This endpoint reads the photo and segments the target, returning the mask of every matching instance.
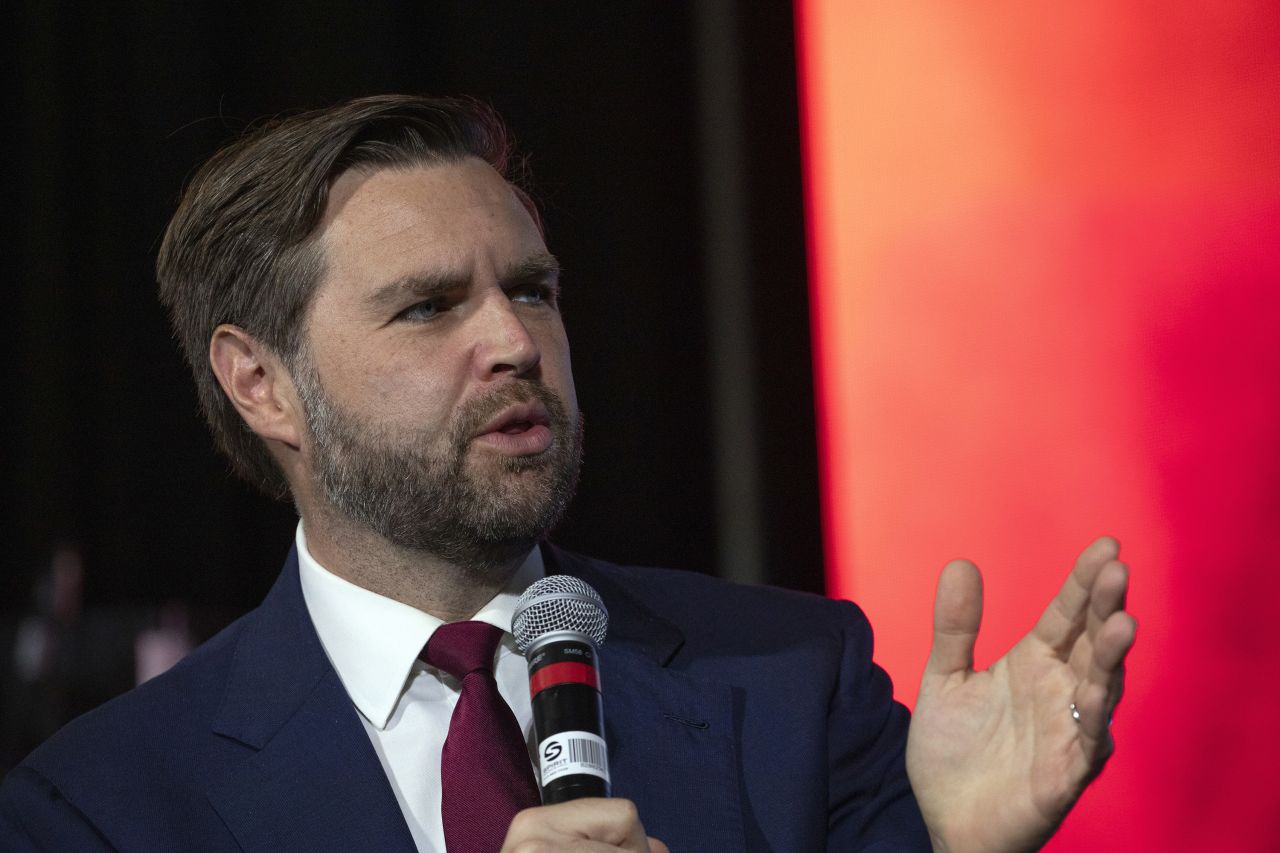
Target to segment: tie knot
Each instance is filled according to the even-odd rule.
[[[470,673],[479,670],[492,670],[495,652],[504,633],[502,629],[484,622],[466,621],[442,625],[433,633],[422,653],[424,662],[451,675],[460,680]]]

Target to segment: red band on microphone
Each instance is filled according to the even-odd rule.
[[[561,684],[570,683],[584,684],[599,691],[597,671],[593,665],[576,662],[561,662],[548,665],[539,669],[530,676],[530,689],[531,697],[536,695],[544,689]]]

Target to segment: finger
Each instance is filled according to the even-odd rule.
[[[944,567],[939,579],[935,601],[933,645],[926,668],[927,675],[945,676],[957,673],[966,673],[972,670],[974,647],[981,621],[983,597],[983,591],[981,574],[973,563],[963,560],[955,560]]]
[[[647,846],[642,847],[622,846],[575,836],[567,836],[551,833],[547,833],[536,837],[522,836],[516,839],[508,837],[499,853],[652,853],[652,849]]]
[[[1110,713],[1106,702],[1107,692],[1105,688],[1094,684],[1085,684],[1076,691],[1074,705],[1078,717],[1077,722],[1082,748],[1086,761],[1095,772],[1109,755],[1114,745],[1110,735]]]
[[[1093,585],[1104,565],[1115,559],[1119,551],[1119,544],[1113,537],[1103,536],[1091,543],[1080,555],[1062,587],[1041,616],[1032,632],[1033,636],[1057,650],[1064,660],[1069,655],[1072,644],[1085,628]]]
[[[1102,567],[1092,587],[1089,601],[1086,634],[1091,643],[1095,643],[1100,629],[1113,614],[1123,610],[1125,606],[1129,582],[1129,570],[1127,565],[1116,560],[1110,560]]]
[[[652,837],[648,837],[647,840],[649,844],[649,853],[670,853],[669,848],[661,841]]]
[[[651,847],[633,802],[623,799],[584,798],[558,804],[527,809],[517,814],[510,827],[503,847],[504,851],[539,850],[539,844],[549,844],[551,850],[574,841],[574,849],[591,850],[593,845],[583,842],[598,842],[602,849],[618,848],[636,853],[647,853]]]
[[[1112,716],[1123,692],[1124,682],[1124,659],[1136,638],[1136,622],[1131,615],[1121,612],[1113,615],[1100,630],[1096,649],[1097,665],[1091,671],[1090,678],[1078,687],[1073,698],[1086,754],[1092,762],[1103,760],[1109,755],[1112,748],[1109,730]]]
[[[1118,612],[1109,617],[1099,630],[1093,644],[1090,664],[1086,682],[1102,688],[1107,695],[1107,711],[1109,716],[1123,691],[1124,661],[1136,638],[1136,620],[1127,612]]]

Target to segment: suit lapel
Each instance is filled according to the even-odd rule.
[[[601,595],[611,616],[608,638],[600,652],[602,691],[613,795],[635,801],[647,832],[667,843],[674,850],[745,850],[747,845],[741,804],[737,745],[739,738],[735,710],[738,688],[692,676],[672,666],[685,641],[679,629],[653,612],[590,560],[546,545],[543,554],[548,572],[572,574],[590,583]]]
[[[255,750],[231,769],[209,780],[208,797],[244,851],[283,849],[414,851],[414,844],[381,765],[356,712],[321,647],[303,603],[295,554],[291,553],[281,577],[240,637],[213,732]],[[691,676],[670,665],[685,642],[681,631],[649,609],[590,560],[544,545],[547,571],[579,575],[601,593],[610,612],[610,638],[600,653],[613,794],[635,800],[648,832],[678,850],[746,850],[737,749],[738,727],[735,710],[739,688]]]
[[[321,647],[303,602],[295,553],[291,552],[282,575],[240,638],[213,731],[257,750],[230,770],[209,781],[209,799],[245,851],[289,849],[326,850],[372,849],[414,851],[414,844],[381,765],[354,708]]]

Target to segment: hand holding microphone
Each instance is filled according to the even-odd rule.
[[[607,797],[611,793],[604,733],[597,650],[606,636],[608,617],[602,600],[591,586],[573,576],[553,575],[537,580],[521,597],[514,610],[512,627],[517,647],[527,658],[543,804],[549,805],[583,797]]]
[[[559,850],[574,841],[589,840],[634,853],[669,853],[665,844],[646,835],[634,805],[626,800],[589,799],[609,797],[610,785],[604,730],[597,651],[607,632],[608,614],[600,597],[590,585],[572,576],[552,575],[533,583],[516,604],[512,628],[518,649],[527,657],[543,806],[519,812],[508,833],[502,853],[532,853]]]

